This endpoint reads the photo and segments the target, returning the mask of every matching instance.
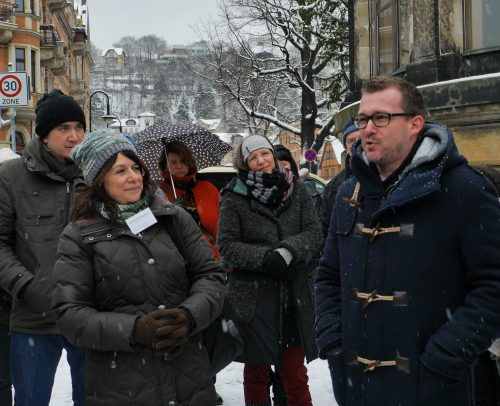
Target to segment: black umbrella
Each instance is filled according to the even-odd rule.
[[[163,180],[163,176],[160,171],[158,165],[161,155],[164,150],[164,142],[167,142],[176,140],[184,143],[192,150],[198,169],[202,169],[206,167],[220,165],[223,158],[231,149],[232,147],[221,140],[215,135],[202,127],[189,123],[172,125],[156,124],[134,135],[133,136],[137,151],[140,156],[150,171],[153,179],[157,181]]]

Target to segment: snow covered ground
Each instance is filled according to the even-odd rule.
[[[336,406],[337,404],[334,399],[327,362],[320,360],[317,360],[307,365],[309,376],[309,384],[314,406]],[[216,388],[223,398],[225,406],[240,406],[244,404],[242,382],[242,371],[243,365],[239,363],[233,363],[217,375],[217,381]],[[52,398],[50,406],[71,406],[71,384],[69,367],[66,361],[65,354],[63,354],[56,376]]]

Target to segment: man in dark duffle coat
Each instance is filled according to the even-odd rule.
[[[377,77],[363,84],[359,112],[353,121],[360,130],[361,142],[355,143],[351,163],[353,176],[340,187],[316,281],[316,334],[320,356],[329,361],[335,396],[339,405],[369,406],[374,405],[473,406],[473,368],[479,354],[485,351],[500,334],[500,207],[498,195],[489,181],[469,166],[466,159],[459,154],[450,131],[443,125],[425,120],[426,112],[422,96],[413,84],[401,78]]]

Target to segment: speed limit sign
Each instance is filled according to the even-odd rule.
[[[0,73],[0,107],[24,107],[28,106],[29,92],[28,77],[26,72],[10,72],[6,73]]]

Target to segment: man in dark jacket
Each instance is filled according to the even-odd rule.
[[[342,136],[342,143],[346,151],[345,168],[331,180],[325,187],[323,194],[323,201],[321,217],[322,228],[324,237],[327,237],[330,220],[338,189],[343,182],[351,176],[350,163],[349,164],[352,148],[352,147],[359,138],[359,130],[354,124],[353,120],[349,119],[343,129]]]
[[[55,323],[55,314],[51,308],[52,293],[54,289],[52,276],[60,233],[69,221],[73,198],[73,185],[81,177],[81,171],[70,159],[70,152],[83,138],[86,126],[84,112],[73,98],[55,90],[44,95],[36,105],[36,136],[26,147],[21,158],[4,163],[0,169],[0,257],[0,287],[6,290],[13,299],[10,327],[11,333],[11,369],[12,381],[15,391],[15,404],[21,406],[45,406],[49,404],[54,378],[63,347],[67,353],[72,375],[74,405],[84,405],[84,350],[72,346],[60,333]]]
[[[340,405],[473,405],[473,367],[478,357],[500,334],[500,249],[500,207],[497,195],[491,183],[468,166],[465,158],[458,153],[451,132],[443,125],[425,121],[426,111],[422,97],[416,87],[402,78],[372,78],[363,85],[359,114],[353,119],[360,132],[361,143],[355,146],[351,162],[353,176],[340,187],[316,282],[317,303],[316,334],[321,357],[329,359],[335,395]]]

